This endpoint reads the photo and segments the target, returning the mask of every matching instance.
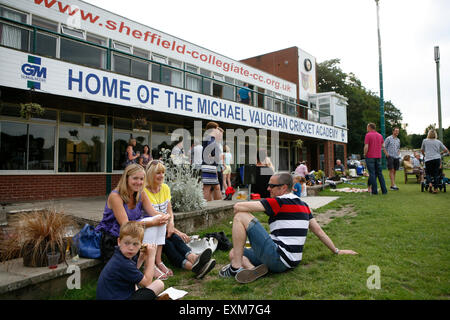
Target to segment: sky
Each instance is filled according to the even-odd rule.
[[[335,58],[341,59],[340,67],[346,73],[354,73],[366,89],[380,94],[376,1],[372,0],[239,0],[216,1],[210,0],[163,0],[159,1],[137,0],[83,0],[89,3],[168,34],[190,42],[235,60],[239,60],[295,46],[314,56],[318,63]],[[437,72],[434,57],[434,46],[440,46],[440,80],[442,125],[444,129],[450,127],[450,18],[450,0],[379,0],[379,9],[383,75],[384,101],[390,101],[401,111],[408,134],[423,134],[427,125],[438,124]]]

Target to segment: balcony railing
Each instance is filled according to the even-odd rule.
[[[111,38],[106,45],[60,33],[40,27],[19,22],[0,16],[0,45],[13,48],[27,52],[74,63],[127,75],[173,86],[232,101],[238,102],[238,90],[243,87],[232,83],[201,74],[122,51],[114,48]],[[333,115],[270,95],[247,88],[251,94],[253,102],[252,106],[262,108],[266,110],[301,118],[333,126],[334,124]],[[41,50],[39,45],[50,39],[59,39],[69,41],[74,41],[74,50],[76,50],[76,44],[84,45],[86,49],[100,54],[98,62],[92,55],[86,57],[85,62],[83,57],[75,55],[73,51],[63,52],[55,43],[55,49],[54,55],[41,52],[49,49],[43,46]],[[112,68],[113,54],[129,58],[130,64],[130,73],[120,72]],[[226,97],[214,95],[212,85],[214,83],[233,88],[233,99],[227,99]],[[148,77],[144,78],[132,73],[132,62],[139,62],[149,64]],[[176,85],[164,81],[164,74],[167,70],[182,73],[181,85]],[[199,80],[201,84],[197,91],[187,88],[187,75]],[[153,66],[159,66],[159,70],[153,73]],[[210,81],[208,93],[204,85]],[[59,48],[59,55],[55,52]],[[91,37],[95,40],[95,36]]]

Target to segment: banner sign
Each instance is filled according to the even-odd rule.
[[[6,48],[0,46],[0,85],[14,88],[27,89],[34,88],[40,92],[120,105],[214,121],[229,123],[236,125],[277,131],[300,136],[304,136],[347,143],[347,130],[273,112],[239,103],[205,95],[198,93],[100,70],[72,64],[53,59],[37,56]]]
[[[24,12],[30,13],[65,25],[126,44],[184,62],[189,63],[219,74],[223,75],[267,89],[292,98],[296,98],[296,84],[277,77],[265,72],[190,43],[107,11],[82,1],[72,0],[0,0],[0,3],[10,6]]]

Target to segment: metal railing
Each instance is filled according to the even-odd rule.
[[[3,39],[0,46],[10,47],[37,55],[38,30],[40,33],[49,34],[60,38],[67,39],[98,48],[105,51],[106,57],[106,68],[101,68],[106,70],[133,77],[131,73],[131,63],[132,59],[153,65],[159,65],[159,79],[152,79],[151,74],[151,68],[149,68],[149,79],[146,80],[173,86],[172,83],[163,83],[163,68],[177,71],[182,73],[182,89],[188,90],[211,96],[217,97],[211,94],[211,87],[208,95],[206,94],[204,86],[205,80],[224,85],[233,87],[234,95],[234,100],[230,100],[238,103],[238,90],[243,87],[250,92],[257,103],[252,105],[270,111],[310,120],[310,121],[334,125],[333,115],[328,113],[269,95],[264,93],[211,77],[156,61],[118,50],[112,47],[112,39],[108,39],[108,46],[103,45],[36,26],[31,25],[6,18],[0,16],[0,25],[19,29],[28,32],[26,48],[22,48],[24,38],[21,32],[21,43],[20,48],[3,44]],[[118,72],[113,70],[112,61],[112,57],[113,53],[117,53],[123,56],[130,58],[130,73],[128,74]],[[187,83],[186,78],[187,73],[193,76],[201,81],[201,90],[197,91],[186,88]],[[268,99],[272,99],[272,110],[267,108]],[[55,57],[50,57],[65,61],[74,62],[58,58],[55,51]],[[274,110],[277,101],[280,110]],[[262,105],[259,105],[259,97],[262,96]],[[218,97],[223,99],[229,100],[229,99]]]

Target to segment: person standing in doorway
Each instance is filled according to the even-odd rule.
[[[238,95],[242,103],[249,104],[251,105],[251,96],[250,91],[248,88],[249,84],[248,83],[244,83],[244,88],[240,88],[238,91]]]
[[[366,161],[366,165],[369,172],[369,185],[371,188],[371,193],[375,195],[378,194],[377,185],[377,178],[378,178],[382,192],[382,194],[387,194],[387,189],[385,183],[384,177],[382,173],[381,162],[381,150],[383,150],[387,157],[386,150],[384,146],[384,141],[382,135],[376,131],[376,125],[373,123],[369,123],[367,126],[367,134],[365,135],[364,148],[364,156]]]
[[[400,164],[400,139],[398,138],[399,132],[399,128],[395,127],[392,133],[385,141],[385,148],[387,152],[386,156],[387,158],[387,167],[388,167],[391,184],[390,189],[396,191],[400,189],[396,186],[395,179],[396,171],[398,171]]]

